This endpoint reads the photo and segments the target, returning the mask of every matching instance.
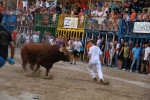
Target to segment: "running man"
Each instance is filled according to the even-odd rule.
[[[88,54],[87,61],[89,58],[88,69],[90,74],[94,80],[95,81],[97,81],[97,79],[93,70],[92,69],[93,66],[97,66],[96,67],[98,73],[98,77],[100,78],[100,83],[104,85],[108,85],[110,83],[105,81],[104,80],[103,75],[101,67],[101,60],[103,65],[103,58],[102,53],[99,47],[98,47],[94,45],[94,41],[93,40],[89,40],[91,41],[89,42],[91,46],[89,51]]]

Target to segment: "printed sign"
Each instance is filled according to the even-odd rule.
[[[133,32],[136,33],[150,33],[150,22],[136,22],[135,21],[134,26]]]
[[[64,22],[64,28],[77,28],[78,22],[78,18],[65,17]]]

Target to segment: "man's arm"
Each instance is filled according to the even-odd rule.
[[[100,60],[102,64],[104,64],[103,60],[104,61],[103,59],[103,55],[101,53],[100,58]]]
[[[15,58],[14,57],[15,51],[15,46],[13,41],[9,42],[9,44],[11,48],[11,59]]]

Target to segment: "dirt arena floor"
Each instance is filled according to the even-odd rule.
[[[41,67],[42,72],[39,76],[37,75],[33,77],[31,77],[25,76],[25,74],[21,65],[22,62],[20,56],[20,51],[16,50],[15,58],[16,64],[12,66],[7,63],[5,66],[0,69],[0,100],[150,100],[150,76],[146,75],[142,75],[137,73],[132,73],[125,71],[119,70],[112,68],[102,66],[105,80],[107,80],[111,83],[107,87],[106,85],[102,85],[93,81],[87,70],[87,64],[81,63],[83,62],[78,62],[77,65],[70,65],[69,63],[65,62],[59,62],[55,64],[54,65],[50,72],[50,76],[53,76],[53,78],[48,80],[44,79],[43,78],[45,74],[45,68]],[[32,98],[38,95],[38,99]],[[95,72],[97,73],[95,69],[94,67]]]

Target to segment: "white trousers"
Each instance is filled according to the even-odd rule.
[[[98,73],[98,77],[103,80],[104,80],[101,66],[100,60],[96,60],[92,61],[89,61],[88,66],[87,70],[88,68],[90,75],[93,77],[91,78],[96,78],[95,74],[92,68],[93,66],[96,67]]]

